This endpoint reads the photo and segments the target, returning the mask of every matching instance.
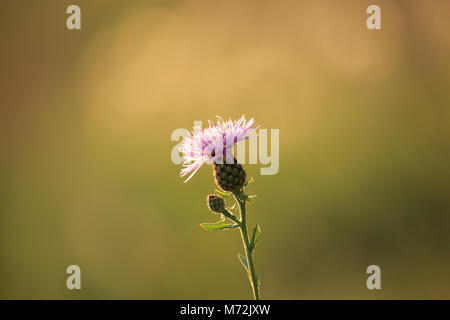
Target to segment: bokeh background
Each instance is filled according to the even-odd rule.
[[[274,176],[260,176],[260,165],[246,165],[246,170],[255,180],[248,191],[259,196],[249,209],[249,224],[260,223],[262,233],[255,255],[263,299],[371,299],[450,298],[450,59],[450,1],[365,1],[345,0],[271,1],[267,0],[189,1],[48,0],[34,1],[1,1],[0,8],[0,299],[246,299],[252,297],[248,281],[236,255],[242,248],[238,231],[207,232],[198,227],[200,222],[213,222],[216,218],[205,208],[205,196],[214,189],[210,168],[204,167],[185,185],[178,175],[180,167],[171,162],[171,133],[178,128],[191,128],[194,120],[214,119],[216,115],[237,118],[244,113],[266,129],[280,129],[280,171]],[[68,291],[65,286],[67,265],[80,265],[82,273],[82,291]],[[372,3],[381,6],[382,30],[370,32],[366,27],[366,7]],[[382,290],[369,291],[366,287],[366,268],[373,263],[382,267]],[[72,3],[81,6],[82,31],[66,30],[66,7]]]

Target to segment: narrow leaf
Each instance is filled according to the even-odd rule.
[[[256,224],[253,230],[252,236],[251,239],[251,244],[252,248],[255,248],[257,242],[260,236],[261,232],[260,228],[258,224]]]
[[[244,186],[246,186],[254,182],[254,181],[253,177],[250,177],[244,184]]]
[[[231,195],[231,193],[222,191],[218,189],[215,189],[215,192],[220,195],[224,197],[227,197]]]
[[[199,225],[204,229],[208,231],[221,230],[226,229],[230,229],[238,227],[238,225],[234,224],[226,223],[222,221],[220,221],[216,223],[203,223]]]
[[[248,263],[246,258],[240,253],[238,253],[238,257],[245,269],[248,271]]]

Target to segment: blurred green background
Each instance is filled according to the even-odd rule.
[[[450,89],[450,1],[255,1],[121,1],[103,0],[81,1],[2,1],[0,7],[0,298],[61,299],[247,299],[252,296],[246,275],[236,257],[241,248],[239,232],[230,231],[209,233],[198,227],[200,222],[213,222],[216,218],[206,209],[204,197],[214,189],[211,169],[205,166],[186,185],[178,175],[180,167],[171,162],[170,153],[176,143],[169,139],[174,128],[191,128],[194,120],[214,119],[216,115],[237,118],[244,113],[266,129],[280,129],[280,170],[276,176],[260,176],[260,165],[246,165],[246,171],[256,180],[247,190],[258,195],[257,201],[249,206],[249,224],[260,223],[262,234],[256,252],[256,266],[264,299],[307,299],[450,298]],[[67,291],[65,270],[70,263],[82,267],[82,291]],[[366,7],[372,3],[381,6],[382,30],[370,32],[366,27]],[[81,6],[82,31],[66,30],[66,7],[72,3]],[[366,267],[372,264],[382,267],[381,291],[366,289]]]

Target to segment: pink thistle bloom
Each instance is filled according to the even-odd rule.
[[[194,127],[189,136],[184,138],[183,142],[179,150],[183,153],[183,167],[179,176],[183,177],[190,174],[185,183],[192,177],[205,162],[209,164],[216,163],[223,163],[223,155],[226,159],[226,163],[233,163],[234,159],[233,152],[234,146],[237,142],[251,138],[247,135],[259,127],[252,128],[254,122],[253,118],[247,121],[243,115],[240,119],[234,122],[230,119],[226,121],[219,117],[216,123],[209,121],[209,127],[202,130],[200,127]]]

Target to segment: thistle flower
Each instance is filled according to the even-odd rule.
[[[199,226],[208,231],[231,229],[240,229],[245,255],[239,254],[238,257],[247,273],[253,293],[254,299],[259,299],[259,281],[255,271],[253,255],[261,231],[258,225],[254,226],[251,238],[248,231],[246,216],[246,204],[253,196],[249,196],[244,193],[244,187],[246,179],[246,174],[242,166],[233,156],[233,148],[236,143],[249,138],[248,134],[256,129],[253,125],[253,119],[247,121],[243,115],[238,121],[229,120],[225,121],[218,117],[217,123],[209,122],[209,126],[203,130],[199,127],[194,127],[192,133],[185,138],[180,149],[184,158],[183,167],[180,174],[183,177],[190,174],[185,183],[189,180],[204,163],[212,164],[215,182],[222,190],[231,192],[239,207],[240,217],[236,216],[231,210],[226,208],[224,199],[216,194],[209,194],[206,199],[208,208],[213,212],[222,214],[222,220],[215,223],[203,223]],[[217,191],[220,195],[222,192]],[[231,220],[231,224],[227,219]]]
[[[250,138],[248,134],[258,128],[252,128],[254,122],[253,118],[247,121],[244,115],[238,120],[233,122],[231,119],[226,121],[219,117],[216,123],[209,121],[209,127],[202,130],[200,127],[194,127],[189,136],[184,138],[183,142],[179,150],[183,153],[183,167],[179,176],[183,177],[190,174],[185,183],[192,177],[205,162],[209,164],[221,164],[225,163],[230,164],[234,164],[235,160],[232,152],[235,144],[240,141]]]

